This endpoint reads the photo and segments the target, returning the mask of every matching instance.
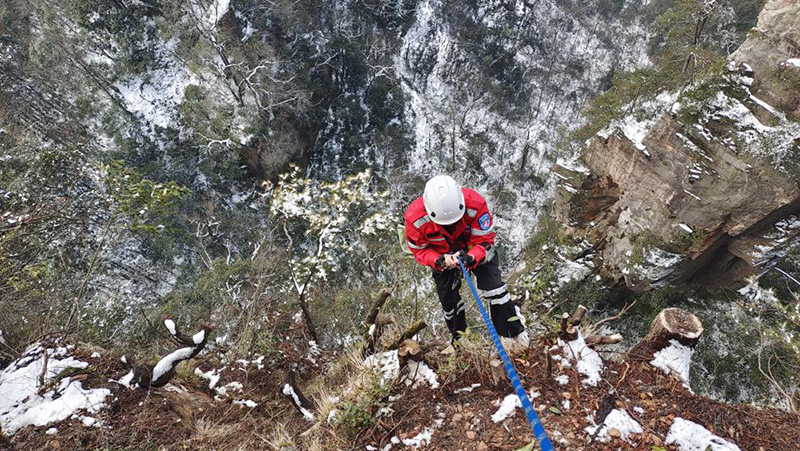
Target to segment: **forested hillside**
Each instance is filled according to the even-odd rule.
[[[613,407],[632,409],[637,389],[652,393],[635,440],[610,436],[614,447],[677,446],[664,443],[672,423],[647,426],[675,390],[682,390],[669,415],[711,421],[702,412],[726,409],[726,402],[781,408],[768,411],[775,437],[760,441],[731,433],[756,411],[750,405],[710,428],[745,449],[793,449],[778,432],[792,429],[800,403],[800,262],[797,259],[800,22],[796,3],[788,0],[8,0],[0,4],[0,393],[11,394],[10,381],[33,378],[31,397],[0,403],[0,441],[24,449],[371,449],[429,446],[449,450],[473,445],[444,437],[440,426],[458,413],[485,449],[520,448],[532,440],[508,390],[489,367],[491,347],[474,305],[468,308],[470,345],[459,356],[439,357],[449,336],[429,270],[409,257],[401,229],[405,207],[420,195],[427,179],[443,172],[485,196],[496,221],[500,258],[514,300],[527,317],[532,347],[517,361],[531,390],[537,390],[565,449],[600,449],[598,429]],[[672,380],[627,353],[644,339],[651,321],[668,306],[695,313],[706,329],[692,346],[692,376],[671,387]],[[621,335],[620,343],[598,343],[605,381],[621,392],[610,400],[553,359],[583,337]],[[73,391],[94,402],[74,404],[65,416],[28,415]],[[588,316],[599,325],[565,336],[560,315],[588,306]],[[510,419],[483,421],[510,401]],[[626,385],[627,365],[647,387]],[[170,371],[157,371],[163,357],[177,353]],[[420,344],[420,356],[403,346],[405,338]]]

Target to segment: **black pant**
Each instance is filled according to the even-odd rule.
[[[515,337],[525,329],[520,320],[515,306],[511,300],[505,284],[502,279],[499,267],[499,257],[496,253],[491,260],[482,263],[472,270],[477,278],[477,288],[482,291],[483,299],[490,304],[490,316],[499,336]],[[438,296],[442,306],[447,325],[452,334],[454,340],[458,340],[462,332],[466,331],[465,304],[459,293],[461,285],[462,271],[460,267],[454,268],[442,271],[433,270],[433,274]]]

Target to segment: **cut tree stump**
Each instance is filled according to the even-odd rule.
[[[401,368],[405,367],[408,363],[409,360],[420,361],[422,357],[422,348],[418,342],[410,339],[407,339],[402,342],[398,348],[398,359]]]
[[[703,333],[703,327],[701,321],[693,314],[680,308],[665,308],[654,319],[646,336],[629,351],[631,356],[638,359],[652,360],[655,353],[669,346],[669,340],[676,340],[685,346],[694,347]]]

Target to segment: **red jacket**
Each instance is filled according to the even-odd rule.
[[[475,191],[467,188],[462,188],[465,200],[466,211],[462,218],[454,224],[449,226],[444,226],[434,223],[427,214],[421,197],[412,202],[405,212],[405,228],[407,243],[416,260],[422,265],[435,268],[435,261],[440,255],[465,250],[475,258],[476,263],[481,262],[485,256],[485,247],[477,244],[493,245],[495,236],[494,230],[494,220],[489,211],[485,199]]]

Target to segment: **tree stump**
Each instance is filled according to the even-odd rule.
[[[401,369],[406,366],[409,360],[421,361],[422,355],[422,349],[419,343],[411,339],[407,339],[402,342],[398,348],[398,358]]]
[[[703,327],[701,321],[693,314],[680,308],[666,308],[655,317],[646,336],[630,350],[631,357],[651,361],[655,353],[669,346],[669,340],[675,340],[688,347],[694,347],[703,333]]]

